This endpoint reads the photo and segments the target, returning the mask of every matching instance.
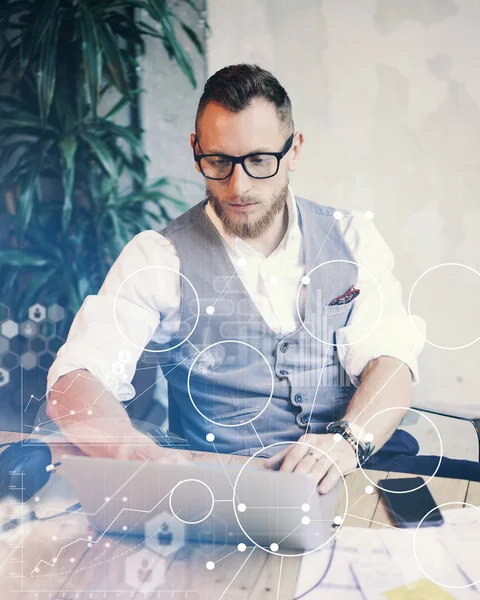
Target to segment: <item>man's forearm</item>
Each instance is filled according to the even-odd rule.
[[[75,370],[63,376],[55,383],[50,392],[47,403],[47,414],[60,428],[68,441],[78,447],[86,454],[90,455],[116,458],[121,457],[124,450],[130,444],[138,443],[144,437],[133,426],[125,409],[114,395],[105,389],[103,384],[99,381],[87,370]]]
[[[401,421],[407,410],[411,406],[413,397],[412,377],[409,367],[398,359],[387,356],[383,356],[369,362],[362,373],[360,385],[354,395],[345,415],[344,419],[362,426],[369,422],[363,432],[372,434],[375,451],[379,450],[391,436]],[[397,406],[399,410],[384,410]]]

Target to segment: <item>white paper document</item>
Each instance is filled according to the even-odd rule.
[[[342,527],[335,537],[335,541],[317,552],[303,557],[297,584],[295,597],[303,600],[330,599],[361,600],[480,600],[480,508],[461,508],[444,510],[444,525],[437,527],[402,529],[388,527],[380,529]]]

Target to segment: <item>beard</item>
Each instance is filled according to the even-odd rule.
[[[206,185],[206,197],[213,208],[217,216],[221,221],[225,230],[229,235],[239,237],[243,239],[253,239],[257,238],[270,228],[275,218],[285,208],[288,195],[288,187],[289,183],[287,180],[285,184],[278,192],[272,195],[269,208],[261,215],[254,219],[247,214],[229,215],[223,205],[233,201],[239,204],[257,203],[263,205],[265,201],[253,196],[245,196],[225,199],[221,201]]]

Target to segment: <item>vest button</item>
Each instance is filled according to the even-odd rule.
[[[296,395],[295,393],[294,399],[296,403],[301,404],[304,400],[305,398],[303,394],[297,393]]]
[[[290,373],[286,370],[283,369],[279,371],[280,375],[281,375],[285,376],[289,374]]]
[[[289,347],[289,343],[285,342],[280,345],[280,351],[283,353],[285,353]]]
[[[307,424],[309,420],[309,416],[305,414],[301,416],[301,419],[302,423]]]

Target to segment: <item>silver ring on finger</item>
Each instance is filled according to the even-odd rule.
[[[315,460],[317,463],[319,459],[320,458],[316,456],[314,452],[310,451],[309,450],[308,455],[312,456]]]

